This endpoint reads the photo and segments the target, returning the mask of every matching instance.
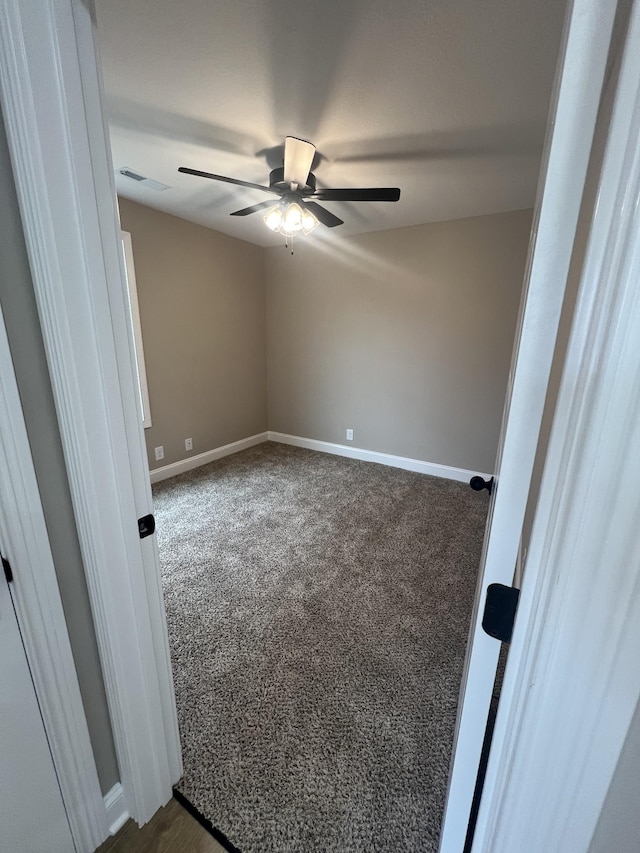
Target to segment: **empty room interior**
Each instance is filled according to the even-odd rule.
[[[97,31],[130,300],[184,769],[175,794],[229,851],[437,851],[449,775],[460,688],[490,497],[469,487],[470,478],[494,474],[565,4],[502,0],[441,2],[313,2],[97,0]],[[100,775],[107,790],[110,784],[109,756]]]

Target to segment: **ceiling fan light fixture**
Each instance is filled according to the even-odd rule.
[[[308,235],[320,224],[314,214],[303,208],[296,202],[290,202],[283,208],[282,204],[276,206],[267,211],[264,217],[265,224],[273,231],[287,237],[293,237],[298,234]]]

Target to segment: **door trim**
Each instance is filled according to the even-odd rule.
[[[493,583],[511,584],[513,579],[554,352],[600,100],[617,0],[572,0],[567,9],[541,167],[522,297],[502,424],[496,482],[485,536],[460,698],[448,792],[439,853],[459,853],[464,848],[500,648],[499,642],[483,632],[482,621],[487,586]],[[527,570],[532,582],[533,569]]]
[[[472,853],[587,851],[640,697],[637,657],[640,646],[639,482],[640,473],[640,205],[640,2],[634,0],[602,165],[586,243],[579,291],[529,548],[519,606]]]
[[[36,4],[4,0],[0,22],[0,88],[20,208],[72,497],[127,811],[142,825],[169,799],[180,772],[180,752],[167,639],[158,580],[145,576],[129,458],[122,395],[134,396],[133,376],[118,368],[114,324],[124,318],[119,244],[120,234],[107,137],[101,106],[92,3],[81,0],[49,0]]]
[[[13,569],[12,596],[23,641],[73,840],[78,853],[90,853],[107,835],[106,816],[60,595],[10,351],[2,313],[0,308],[0,544]],[[0,574],[0,583],[6,582]]]

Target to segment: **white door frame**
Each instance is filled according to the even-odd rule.
[[[578,296],[532,532],[512,644],[502,692],[472,853],[580,853],[587,852],[640,696],[638,653],[640,644],[640,354],[640,1],[633,1],[604,157],[592,208]]]
[[[78,853],[90,853],[107,835],[107,820],[70,644],[25,424],[2,313],[0,308],[0,547],[13,569],[12,595],[24,645],[74,843]]]
[[[513,581],[559,325],[608,57],[617,0],[573,0],[567,8],[550,108],[516,336],[503,417],[494,487],[484,542],[461,689],[450,777],[439,853],[459,853],[464,847],[501,644],[485,633],[482,624],[487,586],[498,583],[511,587]]]
[[[150,549],[139,540],[137,520],[141,508],[135,499],[133,478],[146,476],[149,499],[148,471],[133,468],[124,410],[136,417],[135,378],[119,361],[114,337],[127,322],[118,218],[107,133],[102,115],[99,74],[94,38],[95,18],[91,3],[83,0],[44,0],[38,3],[2,0],[0,19],[0,91],[20,208],[88,587],[126,807],[130,815],[143,824],[169,799],[181,772],[180,749],[159,574],[146,572],[143,556]],[[138,443],[145,447],[140,422]]]
[[[90,594],[124,791],[131,815],[143,823],[168,799],[179,768],[179,745],[159,583],[145,567],[136,525],[136,503],[123,401],[136,399],[132,376],[125,371],[115,349],[122,322],[122,284],[118,248],[118,225],[106,134],[101,112],[90,4],[81,0],[47,0],[37,4],[4,0],[0,22],[0,86],[20,203]],[[587,783],[569,770],[590,760],[588,737],[572,739],[563,717],[544,727],[545,696],[526,677],[553,663],[554,631],[546,630],[561,562],[551,572],[546,561],[552,549],[537,545],[548,535],[559,550],[578,525],[568,525],[560,542],[553,514],[563,501],[567,519],[577,511],[575,495],[569,489],[579,461],[587,468],[602,456],[584,439],[581,460],[572,440],[575,431],[584,437],[590,423],[606,419],[602,401],[589,386],[581,396],[574,395],[571,418],[558,417],[553,432],[555,470],[545,475],[544,494],[552,510],[539,512],[527,563],[527,574],[500,711],[475,849],[480,850],[586,850],[586,846],[539,846],[539,836],[531,832],[523,845],[492,846],[516,831],[523,815],[508,805],[535,775],[520,757],[525,751],[522,740],[510,738],[511,729],[526,732],[525,721],[537,720],[536,737],[552,740],[564,735],[573,748],[571,759],[549,776],[528,803],[517,803],[530,814],[547,802],[556,809],[577,802]],[[600,806],[628,724],[631,688],[614,737],[607,741],[604,772],[590,789],[590,807]],[[621,357],[628,341],[624,334],[590,338],[595,348],[570,350],[578,368],[591,359]],[[613,284],[596,276],[584,282],[586,306],[606,298]],[[622,672],[622,663],[606,655],[598,672],[599,686]],[[598,618],[590,628],[608,651],[614,642],[602,634],[612,626]],[[626,650],[633,629],[618,619],[615,640]],[[605,228],[617,226],[621,212],[613,206],[602,214]],[[613,592],[599,584],[599,602],[609,602]],[[625,144],[630,128],[612,127]],[[630,259],[633,243],[623,245],[621,258]],[[559,668],[558,682],[571,675],[571,670]],[[600,723],[589,715],[592,735]],[[613,463],[618,461],[616,444],[609,455]],[[599,707],[606,709],[606,690]],[[594,823],[591,815],[582,834]]]

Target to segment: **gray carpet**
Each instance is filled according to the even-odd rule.
[[[156,516],[185,771],[178,788],[242,853],[368,853],[437,850],[459,689],[488,501],[464,484],[269,442],[154,486]]]

